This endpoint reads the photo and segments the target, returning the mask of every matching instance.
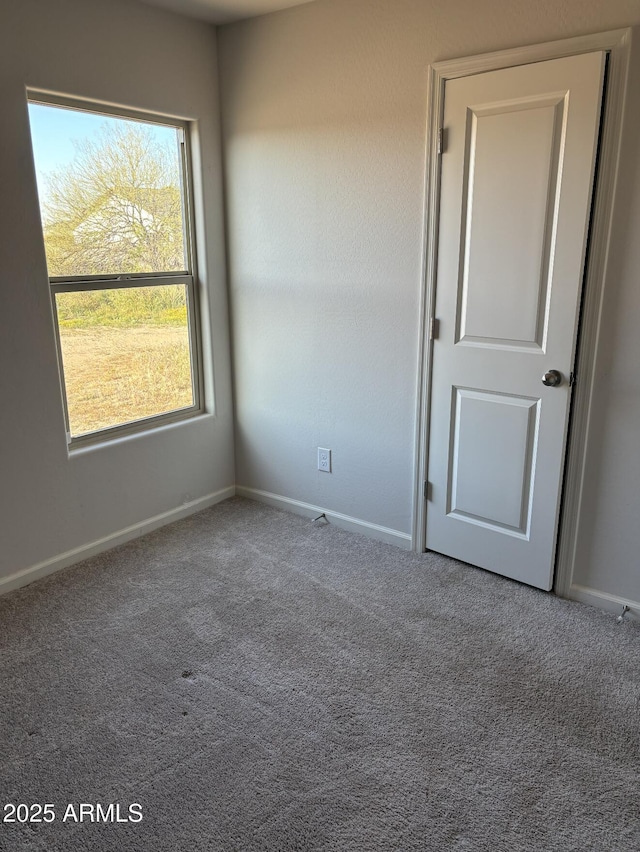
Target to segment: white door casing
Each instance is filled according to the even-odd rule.
[[[426,547],[544,589],[551,589],[570,397],[569,377],[573,366],[599,125],[605,54],[600,51],[498,70],[446,81],[444,104],[445,152],[442,157],[435,309],[439,333],[433,344]],[[540,377],[552,368],[564,376],[560,387],[543,387]]]

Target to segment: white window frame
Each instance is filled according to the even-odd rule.
[[[200,312],[197,281],[191,147],[190,142],[190,122],[181,119],[64,96],[40,90],[27,89],[28,103],[57,107],[176,128],[179,133],[181,161],[181,186],[183,202],[183,229],[186,269],[174,272],[72,276],[49,276],[49,285],[54,322],[58,364],[68,446],[70,450],[107,441],[128,435],[145,432],[156,427],[190,419],[204,412],[204,390]],[[58,293],[134,288],[166,285],[184,285],[187,293],[187,310],[193,405],[76,436],[71,435],[56,297]]]

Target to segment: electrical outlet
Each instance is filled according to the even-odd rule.
[[[318,447],[318,457],[317,464],[318,470],[324,472],[331,473],[331,449],[322,448]]]

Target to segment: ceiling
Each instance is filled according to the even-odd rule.
[[[313,0],[142,0],[142,2],[213,23],[220,24],[267,13],[310,2]]]

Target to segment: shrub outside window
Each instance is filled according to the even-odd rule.
[[[112,109],[29,91],[29,115],[51,295],[53,303],[68,439],[72,447],[188,417],[200,411],[202,394],[192,236],[190,176],[187,125],[182,121]]]

